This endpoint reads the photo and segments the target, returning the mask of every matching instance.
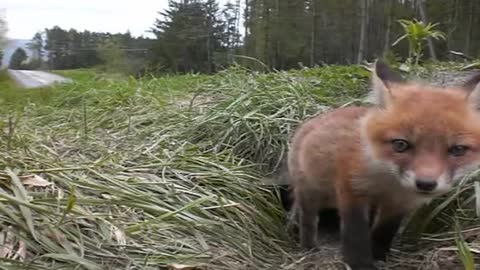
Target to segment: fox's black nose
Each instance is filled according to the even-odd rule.
[[[429,192],[435,189],[437,185],[438,184],[434,181],[423,180],[421,179],[417,179],[416,182],[416,186],[418,190],[426,192]]]

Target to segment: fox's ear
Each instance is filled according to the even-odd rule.
[[[462,88],[468,91],[469,92],[468,97],[469,101],[475,106],[475,108],[480,110],[480,73],[477,74],[473,76],[462,85]]]
[[[472,91],[479,87],[480,87],[480,72],[474,75],[465,82],[465,83],[461,86],[468,91]]]
[[[390,99],[392,98],[392,94],[390,90],[392,84],[396,84],[404,82],[404,80],[401,75],[397,72],[393,71],[386,63],[381,60],[377,60],[374,65],[372,80],[373,90],[373,101],[377,106],[384,107],[388,104]]]

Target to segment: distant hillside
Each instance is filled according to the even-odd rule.
[[[6,47],[3,52],[4,54],[1,65],[1,69],[7,67],[10,61],[10,59],[15,50],[20,47],[24,49],[27,53],[28,56],[30,57],[32,53],[31,50],[28,49],[27,44],[31,41],[27,39],[9,39],[7,43]]]

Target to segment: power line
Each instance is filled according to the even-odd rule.
[[[45,51],[50,52],[59,52],[84,51],[96,51],[102,48],[79,48],[77,49],[45,49]],[[116,48],[123,51],[148,51],[151,49],[139,48]]]

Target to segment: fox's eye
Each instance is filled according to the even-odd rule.
[[[454,156],[461,156],[465,155],[467,151],[469,148],[468,146],[460,145],[454,145],[448,149],[449,154],[453,155]]]
[[[392,147],[395,152],[402,153],[408,150],[411,146],[409,142],[405,140],[401,139],[395,139],[391,141],[392,145]]]

